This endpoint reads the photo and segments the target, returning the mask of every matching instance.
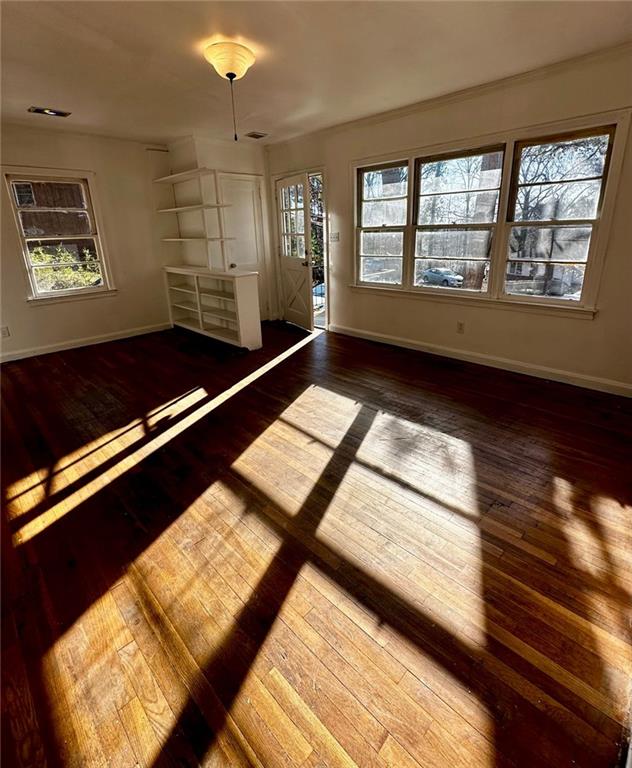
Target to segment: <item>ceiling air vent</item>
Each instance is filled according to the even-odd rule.
[[[68,117],[71,113],[66,111],[44,107],[31,106],[28,110],[28,112],[45,115],[59,117]]]
[[[267,136],[269,134],[262,132],[256,131],[252,131],[244,135],[250,138],[258,140],[263,138]]]

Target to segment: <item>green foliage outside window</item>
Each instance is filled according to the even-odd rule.
[[[80,240],[46,244],[29,242],[29,254],[38,291],[47,292],[103,286],[103,278],[93,239]]]

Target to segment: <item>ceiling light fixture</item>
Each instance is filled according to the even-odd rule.
[[[61,117],[68,117],[71,113],[66,111],[49,108],[45,107],[41,107],[31,106],[27,111],[31,113],[42,114],[50,116]]]
[[[255,56],[248,48],[240,44],[232,42],[218,42],[206,47],[203,54],[207,60],[214,68],[220,77],[229,79],[230,84],[234,134],[234,140],[238,141],[236,126],[235,107],[233,87],[233,81],[242,78],[255,61]]]

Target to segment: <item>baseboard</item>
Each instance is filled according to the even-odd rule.
[[[86,346],[135,336],[163,330],[171,327],[171,323],[162,323],[158,324],[138,327],[112,333],[80,338],[59,343],[29,348],[7,353],[0,354],[0,362],[7,362],[37,355],[50,353],[78,347]]]
[[[406,338],[377,333],[338,325],[330,324],[329,331],[377,342],[421,351],[524,374],[627,397],[632,397],[632,385],[610,379],[595,377],[523,362],[515,360],[433,344],[418,341]]]

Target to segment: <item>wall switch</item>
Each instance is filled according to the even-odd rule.
[[[0,328],[0,337],[5,338],[10,336],[9,326],[3,326],[1,327]]]
[[[333,242],[339,242],[339,232],[334,232],[330,233],[330,241]]]
[[[460,334],[464,334],[465,330],[464,322],[458,321],[457,320],[456,329],[457,333]]]

